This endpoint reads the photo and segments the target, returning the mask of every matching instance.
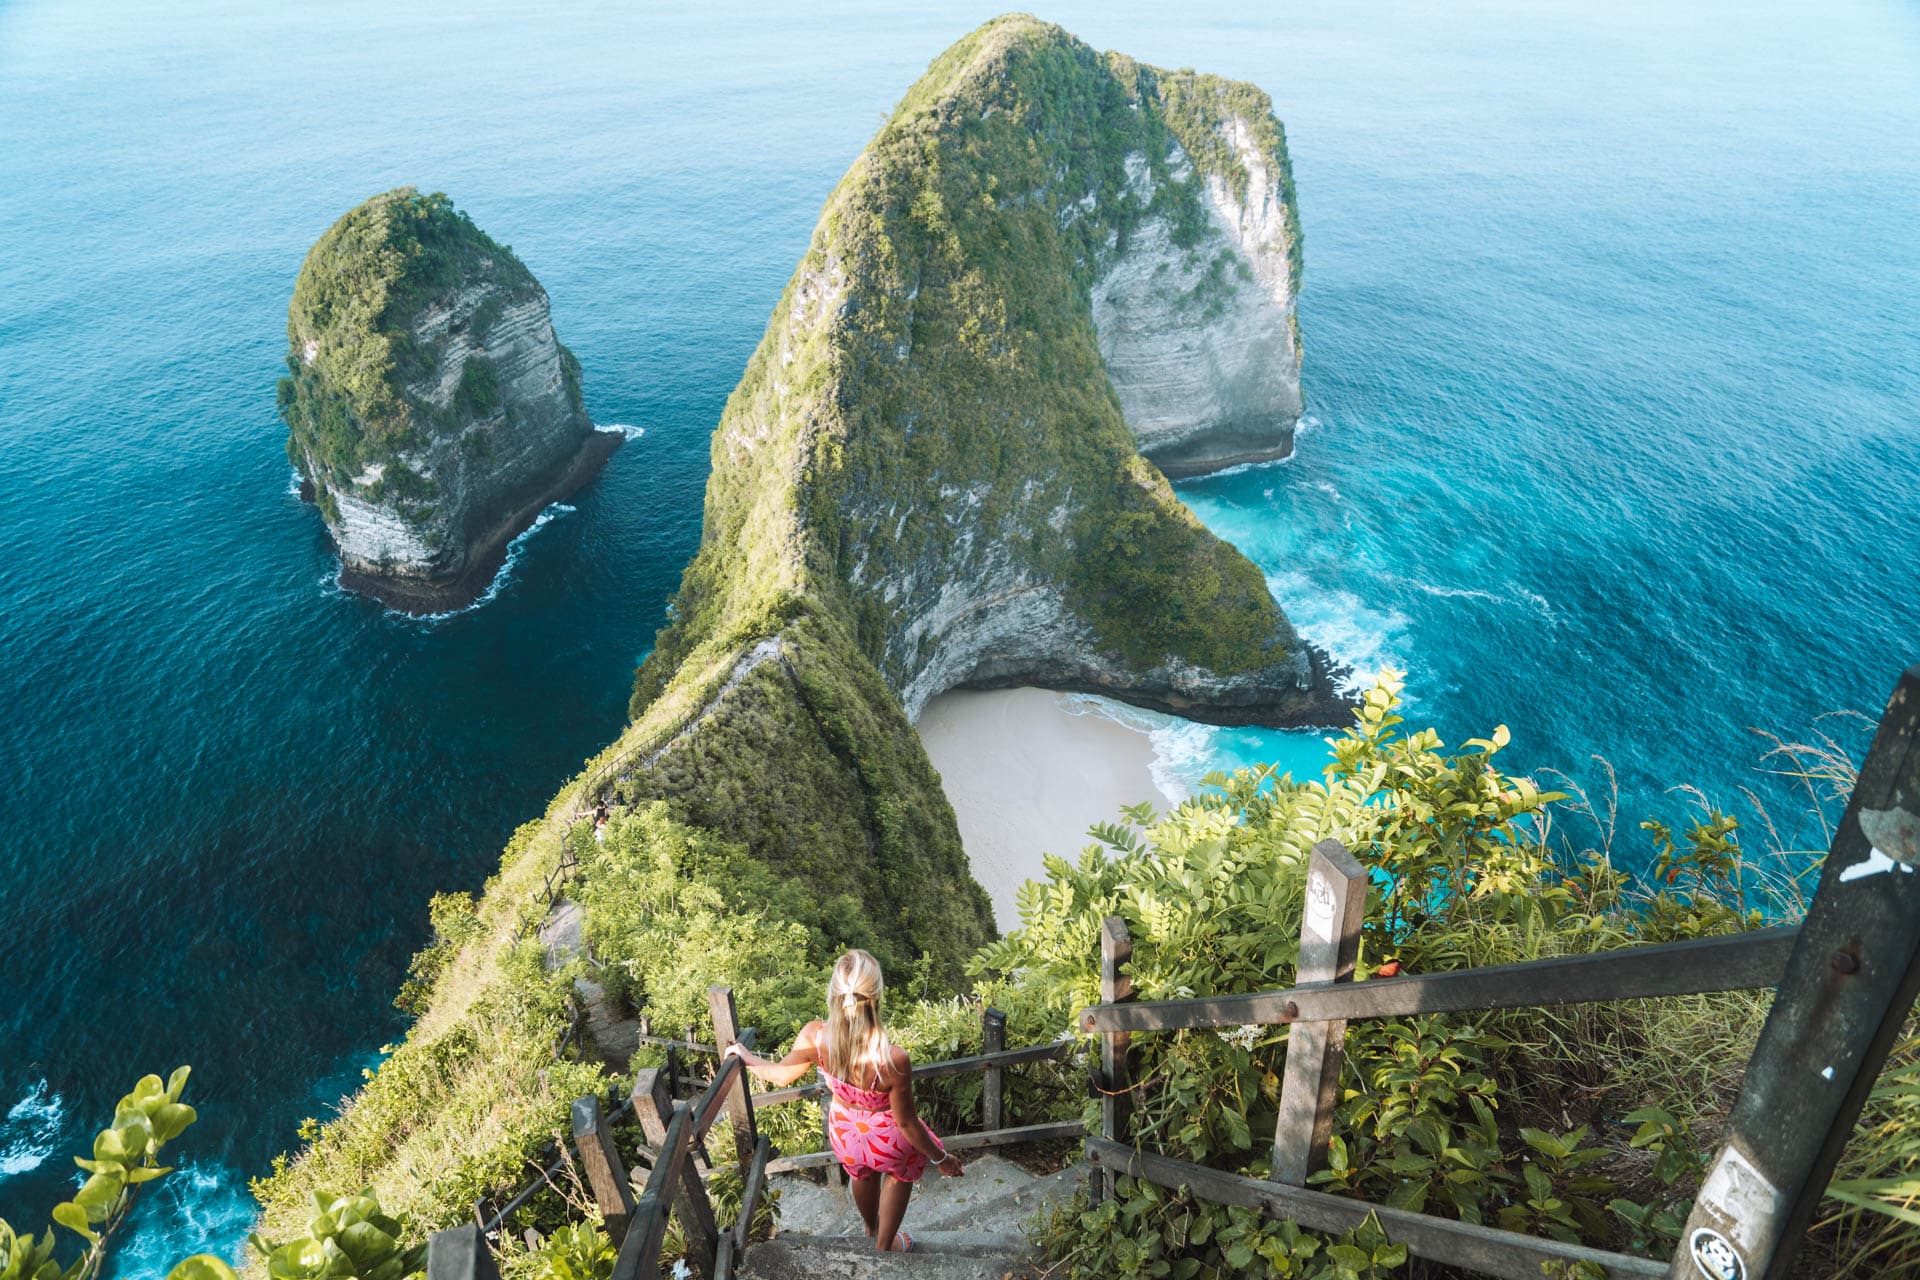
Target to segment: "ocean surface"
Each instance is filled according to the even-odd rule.
[[[404,1024],[390,1006],[436,890],[478,888],[509,833],[622,724],[628,681],[697,538],[709,434],[832,185],[916,75],[992,7],[859,3],[741,6],[95,4],[7,0],[0,13],[0,1217],[36,1227],[75,1173],[70,1161],[137,1075],[191,1062],[202,1121],[176,1147],[180,1169],[141,1205],[118,1271],[149,1277],[195,1249],[236,1250],[251,1210],[244,1183],[353,1086]],[[1454,742],[1508,723],[1516,767],[1618,773],[1626,859],[1640,814],[1686,811],[1683,781],[1731,804],[1758,782],[1756,727],[1803,735],[1825,711],[1878,708],[1899,668],[1919,657],[1920,448],[1920,17],[1909,3],[1157,3],[1072,0],[1045,12],[1098,46],[1258,81],[1287,123],[1306,233],[1305,378],[1313,419],[1293,461],[1181,486],[1203,519],[1254,557],[1305,634],[1360,671],[1407,670],[1412,714]],[[319,518],[292,496],[273,399],[290,287],[306,247],[348,206],[400,183],[447,192],[545,282],[597,422],[643,429],[596,483],[519,543],[505,581],[480,608],[422,623],[340,593]],[[1164,727],[1163,765],[1187,778],[1254,757],[1317,768],[1313,738]]]

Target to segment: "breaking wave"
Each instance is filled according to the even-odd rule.
[[[42,1079],[9,1108],[0,1127],[0,1180],[35,1170],[54,1153],[65,1118],[65,1109],[62,1096],[53,1091],[48,1081]]]

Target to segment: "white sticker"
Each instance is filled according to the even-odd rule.
[[[1910,874],[1916,870],[1913,866],[1897,861],[1876,846],[1871,849],[1867,859],[1843,870],[1839,878],[1842,883],[1898,870]]]
[[[1756,1251],[1766,1225],[1776,1222],[1785,1209],[1785,1198],[1736,1147],[1728,1145],[1702,1185],[1698,1203],[1712,1208],[1726,1223],[1740,1252],[1750,1254]]]
[[[1315,868],[1310,873],[1307,881],[1305,899],[1305,923],[1308,930],[1323,942],[1331,942],[1335,905],[1333,889],[1322,872]]]
[[[1708,1280],[1744,1280],[1744,1267],[1738,1253],[1728,1241],[1716,1231],[1704,1227],[1696,1230],[1690,1240],[1690,1251],[1697,1267]]]

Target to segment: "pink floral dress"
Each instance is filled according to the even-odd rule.
[[[863,1178],[884,1172],[903,1182],[917,1182],[927,1167],[928,1159],[906,1138],[892,1114],[890,1091],[861,1089],[832,1076],[821,1066],[821,1074],[833,1095],[829,1123],[829,1134],[832,1151],[852,1178]]]

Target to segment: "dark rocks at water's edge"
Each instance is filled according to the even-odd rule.
[[[301,496],[319,507],[342,561],[340,585],[402,611],[424,615],[465,607],[484,593],[504,562],[511,541],[536,521],[543,509],[589,483],[625,436],[595,430],[583,407],[579,364],[554,334],[547,294],[511,250],[488,237],[442,195],[423,196],[404,188],[374,197],[338,220],[306,255],[289,310],[289,376],[281,380],[278,403],[289,428],[288,455],[301,476]]]
[[[1191,721],[1226,727],[1259,727],[1280,730],[1336,731],[1351,724],[1357,700],[1352,693],[1352,671],[1313,645],[1302,642],[1299,651],[1305,660],[1306,678],[1299,682],[1294,663],[1228,680],[1196,681],[1164,673],[1159,680],[1109,679],[1098,668],[1022,666],[1001,677],[985,669],[955,687],[980,691],[1035,686],[1059,691],[1102,696]]]
[[[516,506],[489,535],[469,549],[465,567],[456,578],[437,584],[360,569],[343,559],[337,583],[344,589],[370,598],[395,611],[421,617],[465,609],[486,594],[505,564],[513,541],[532,527],[551,504],[564,501],[591,483],[614,452],[627,440],[623,433],[597,430],[581,447],[568,468],[549,487]]]

